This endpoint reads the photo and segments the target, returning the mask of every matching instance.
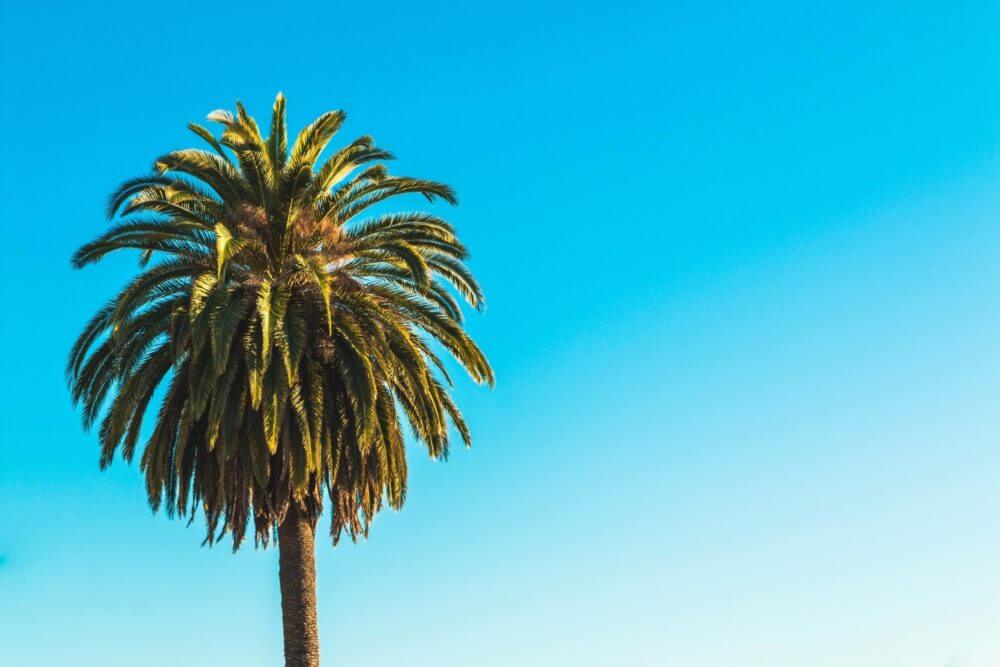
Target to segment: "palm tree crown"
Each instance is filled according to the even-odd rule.
[[[81,404],[85,427],[100,421],[101,466],[109,465],[118,451],[129,462],[142,440],[140,463],[152,507],[192,518],[199,506],[205,514],[208,544],[230,533],[236,550],[252,517],[257,544],[267,545],[291,504],[315,522],[327,494],[331,504],[333,542],[346,530],[352,538],[365,534],[383,503],[398,509],[405,499],[407,472],[401,421],[407,421],[433,458],[448,455],[449,421],[468,445],[469,432],[449,393],[450,379],[438,351],[450,353],[477,382],[493,383],[493,373],[483,353],[464,331],[456,294],[477,309],[484,303],[480,288],[464,263],[467,253],[447,221],[425,212],[385,212],[388,199],[411,192],[455,204],[451,188],[436,182],[390,175],[381,161],[392,158],[365,135],[319,162],[319,157],[346,118],[341,111],[325,113],[300,133],[288,151],[283,96],[277,95],[268,138],[238,102],[236,112],[216,111],[207,117],[223,127],[219,138],[197,123],[188,125],[212,150],[184,149],[157,158],[153,173],[124,183],[111,197],[107,212],[113,227],[73,255],[73,265],[84,267],[119,249],[138,249],[142,271],[90,320],[72,350],[67,367],[74,401]],[[157,403],[155,423],[146,438],[141,425],[151,403]]]

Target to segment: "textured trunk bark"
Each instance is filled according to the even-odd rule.
[[[279,527],[279,569],[284,637],[284,651],[286,667],[319,667],[319,658],[316,601],[315,550],[314,544],[315,527],[296,507],[293,503]]]

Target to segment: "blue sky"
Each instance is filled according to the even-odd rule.
[[[281,651],[276,552],[200,548],[201,530],[151,514],[135,467],[98,471],[95,437],[81,433],[61,376],[66,352],[84,319],[136,269],[130,257],[73,273],[67,260],[77,246],[102,231],[105,195],[164,151],[191,144],[184,124],[239,99],[261,116],[281,89],[296,129],[329,108],[348,110],[345,138],[370,133],[399,156],[395,170],[453,183],[463,204],[449,214],[473,253],[490,305],[469,324],[493,360],[499,380],[493,393],[464,382],[456,391],[474,430],[475,447],[434,464],[412,449],[410,496],[401,514],[381,514],[367,543],[318,550],[321,645],[325,663],[348,665],[974,666],[1000,664],[1000,426],[1000,313],[996,287],[1000,282],[1000,126],[996,3],[540,3],[283,3],[55,6],[0,0],[4,138],[0,191],[6,241],[3,269],[0,501],[0,663],[14,665],[278,665]]]

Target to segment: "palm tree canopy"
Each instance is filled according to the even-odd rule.
[[[73,347],[67,367],[74,402],[80,403],[85,427],[99,423],[102,468],[118,453],[130,462],[142,440],[140,461],[151,507],[193,519],[199,505],[205,515],[209,545],[229,532],[237,549],[252,517],[256,542],[266,546],[292,502],[315,520],[330,497],[334,544],[345,529],[353,539],[365,534],[383,503],[397,509],[404,503],[407,478],[402,421],[434,458],[448,456],[450,423],[468,446],[470,432],[449,393],[451,382],[439,352],[451,354],[476,382],[493,383],[493,373],[483,353],[463,329],[459,296],[478,310],[484,304],[480,287],[464,263],[467,253],[449,222],[427,212],[389,212],[388,199],[411,193],[456,204],[451,188],[428,180],[390,175],[382,162],[393,157],[366,135],[319,160],[346,117],[342,111],[326,112],[303,130],[288,148],[284,97],[277,95],[267,139],[239,102],[235,112],[215,111],[207,117],[223,127],[219,138],[197,123],[188,126],[209,148],[173,151],[155,160],[153,173],[123,183],[109,200],[110,230],[77,251],[72,261],[78,269],[122,248],[140,250],[140,273],[91,318]],[[156,414],[147,437],[141,426],[148,411]]]

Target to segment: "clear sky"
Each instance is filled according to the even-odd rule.
[[[490,305],[469,324],[495,364],[499,383],[493,392],[463,382],[456,393],[473,427],[475,446],[436,464],[412,448],[410,498],[402,513],[380,515],[368,542],[331,549],[322,539],[317,560],[323,664],[414,667],[586,665],[966,667],[1000,665],[1000,130],[1000,8],[995,2],[681,3],[231,3],[48,3],[1,0],[3,258],[0,481],[0,665],[197,666],[280,664],[277,552],[200,547],[202,528],[151,515],[136,467],[98,471],[95,437],[82,433],[61,372],[76,330],[136,267],[125,257],[83,272],[70,271],[69,254],[103,229],[104,198],[122,180],[146,171],[155,155],[193,143],[183,125],[238,98],[264,116],[277,90],[285,92],[296,129],[329,108],[349,111],[344,139],[368,133],[400,157],[393,169],[454,184],[463,203],[449,215],[470,247]]]

